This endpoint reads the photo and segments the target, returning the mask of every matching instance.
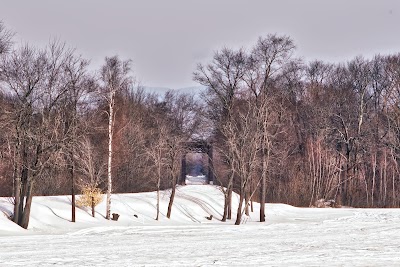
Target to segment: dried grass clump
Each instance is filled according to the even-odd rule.
[[[82,194],[78,200],[77,198],[77,206],[82,207],[89,207],[96,206],[103,201],[103,197],[102,193],[100,189],[95,187],[86,186],[82,188]]]

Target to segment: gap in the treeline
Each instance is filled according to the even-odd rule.
[[[186,155],[186,184],[207,184],[208,182],[208,154],[204,153],[191,152]]]

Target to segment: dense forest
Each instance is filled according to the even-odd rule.
[[[320,199],[334,199],[337,205],[360,207],[400,207],[400,55],[378,55],[369,59],[358,56],[347,62],[334,64],[321,61],[306,62],[295,56],[296,45],[290,37],[274,34],[259,38],[252,47],[237,49],[224,48],[215,52],[211,61],[199,64],[193,75],[193,80],[206,87],[204,91],[194,95],[179,93],[172,90],[162,95],[148,92],[136,82],[130,67],[131,63],[116,56],[106,57],[98,71],[89,71],[89,62],[60,41],[51,41],[47,47],[13,44],[13,34],[0,23],[0,196],[11,196],[15,204],[14,221],[23,226],[28,224],[32,195],[78,194],[85,188],[99,188],[104,192],[114,193],[152,191],[175,187],[179,180],[182,157],[186,155],[186,144],[191,141],[205,140],[213,146],[213,176],[225,197],[224,219],[230,218],[232,208],[247,212],[253,200],[261,202],[260,218],[264,218],[264,202],[279,202],[300,206],[310,206]],[[232,191],[239,193],[242,200],[239,207],[230,207]],[[188,171],[196,164],[188,154]]]

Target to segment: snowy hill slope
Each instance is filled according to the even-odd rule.
[[[201,223],[205,223],[209,222],[205,217],[209,216],[208,212],[212,213],[214,217],[221,217],[220,212],[222,211],[223,195],[217,187],[211,186],[198,185],[196,186],[184,187],[178,186],[171,219],[166,219],[166,213],[170,194],[169,190],[161,192],[161,202],[160,204],[161,216],[159,221],[153,220],[156,216],[156,192],[152,192],[135,194],[112,194],[112,213],[118,213],[120,216],[118,221],[107,221],[105,218],[105,196],[103,202],[96,206],[96,213],[94,219],[89,208],[77,208],[76,219],[77,223],[71,223],[71,196],[63,196],[34,197],[28,231],[21,229],[6,218],[12,214],[12,204],[8,198],[0,198],[0,235],[10,234],[37,233],[63,233],[79,229],[101,226],[127,226],[180,224]]]
[[[155,221],[156,213],[156,192],[129,194],[112,194],[112,212],[120,215],[118,221],[109,221],[105,219],[105,198],[96,208],[95,219],[91,215],[90,208],[77,208],[76,223],[71,223],[71,196],[63,196],[34,197],[28,231],[21,229],[6,218],[11,214],[13,208],[9,199],[0,197],[0,210],[4,212],[0,218],[0,235],[35,233],[45,234],[50,233],[64,233],[86,228],[98,227],[117,226],[123,227],[149,225],[179,225],[202,224],[222,224],[223,207],[224,199],[219,187],[210,185],[190,185],[186,186],[178,186],[172,211],[171,219],[166,218],[166,214],[171,190],[161,191],[160,216],[160,221]],[[315,216],[310,216],[310,212],[315,215],[320,211],[323,218],[347,216],[351,214],[351,211],[339,210],[326,214],[320,210],[308,209],[305,213],[300,211],[301,209],[282,204],[267,204],[267,213],[268,223],[278,223],[298,221],[310,221],[315,220]],[[259,219],[258,211],[259,205],[255,203],[255,212],[244,219],[246,223],[258,223]],[[238,203],[238,197],[235,193],[233,200],[233,219],[236,217],[236,207]],[[206,219],[213,214],[213,220]],[[224,224],[234,224],[232,220]]]
[[[57,264],[67,266],[207,266],[215,265],[230,266],[396,266],[400,261],[400,209],[328,209],[298,208],[283,204],[266,204],[266,223],[258,223],[258,210],[259,206],[255,203],[253,212],[242,226],[233,226],[234,219],[224,223],[220,221],[223,209],[223,194],[217,186],[207,185],[178,186],[171,219],[165,218],[170,191],[162,191],[161,214],[160,221],[155,221],[156,211],[156,192],[112,195],[112,211],[121,215],[118,221],[108,221],[104,218],[105,212],[105,201],[96,207],[96,217],[92,218],[89,210],[77,209],[77,223],[70,223],[70,196],[34,197],[29,230],[23,230],[7,219],[6,215],[11,214],[12,206],[8,198],[0,198],[0,243],[4,244],[0,250],[0,266],[48,266]],[[236,194],[233,199],[234,209],[237,205],[238,198]],[[211,214],[215,218],[210,221],[205,218]]]

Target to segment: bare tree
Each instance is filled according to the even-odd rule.
[[[293,41],[288,36],[269,35],[265,38],[259,38],[258,41],[251,54],[249,62],[250,67],[248,72],[245,76],[245,80],[248,87],[256,98],[256,103],[261,111],[257,114],[261,117],[259,127],[263,134],[261,146],[262,166],[262,178],[260,194],[260,220],[265,222],[265,210],[266,188],[266,184],[268,169],[268,162],[271,144],[270,135],[271,113],[273,112],[270,108],[271,98],[273,95],[273,83],[276,76],[280,75],[285,66],[289,61],[295,48]]]
[[[5,28],[3,23],[4,22],[0,21],[0,55],[1,55],[10,51],[12,43],[12,38],[14,34],[10,31]]]
[[[168,147],[166,157],[167,158],[166,162],[168,171],[168,175],[171,183],[171,194],[168,206],[167,218],[171,217],[172,210],[178,178],[180,171],[181,163],[181,159],[184,154],[185,143],[192,139],[197,137],[201,118],[198,114],[200,109],[193,96],[186,94],[178,94],[170,91],[165,94],[164,100],[166,104],[166,112],[164,115],[168,123],[169,136],[168,141]]]
[[[229,124],[233,118],[233,109],[236,96],[239,94],[243,81],[243,76],[245,75],[247,64],[246,52],[242,49],[235,51],[224,47],[221,51],[217,51],[214,55],[212,62],[205,66],[199,64],[197,70],[194,74],[194,80],[208,88],[204,98],[208,107],[208,116],[214,124],[214,138],[219,141],[215,142],[220,145],[221,155],[229,156],[223,161],[230,165],[232,170],[228,178],[229,181],[226,190],[223,189],[225,200],[223,220],[230,219],[231,211],[231,199],[233,187],[233,181],[234,175],[232,167],[234,163],[228,154],[223,152],[226,150],[224,137],[221,132],[225,125]]]
[[[166,163],[166,156],[168,149],[168,134],[167,126],[160,120],[156,120],[156,127],[150,130],[149,133],[152,137],[151,143],[149,143],[147,149],[147,153],[148,157],[153,164],[153,169],[155,172],[155,180],[157,196],[156,199],[156,220],[159,220],[160,206],[160,191],[161,181],[165,175]]]
[[[260,132],[258,129],[257,115],[258,109],[253,107],[251,101],[246,102],[242,106],[235,109],[235,118],[224,125],[222,132],[226,139],[227,151],[232,163],[232,171],[239,179],[239,195],[240,193],[239,205],[237,211],[237,217],[235,223],[237,225],[241,224],[242,214],[247,208],[252,194],[250,186],[255,174],[258,164],[258,157],[260,145]],[[243,202],[245,206],[243,210]]]
[[[115,108],[115,100],[116,94],[122,92],[130,87],[132,83],[132,77],[129,75],[130,71],[130,61],[122,61],[116,56],[112,57],[106,57],[104,66],[101,69],[101,79],[103,92],[105,93],[105,97],[108,104],[108,151],[108,177],[107,184],[106,217],[109,221],[111,212],[111,204],[112,182],[112,165],[113,143],[114,124]]]
[[[15,51],[7,57],[3,57],[1,63],[1,79],[4,83],[4,89],[14,101],[13,107],[9,112],[9,127],[16,153],[16,172],[14,185],[14,196],[15,202],[13,220],[24,228],[28,227],[34,187],[36,181],[65,142],[66,138],[62,130],[62,113],[59,108],[60,102],[68,89],[63,78],[63,72],[66,60],[72,54],[72,50],[67,50],[64,44],[53,41],[45,51],[25,46]]]
[[[80,123],[79,114],[84,114],[87,104],[88,104],[89,92],[95,90],[95,85],[93,80],[87,73],[88,61],[76,56],[71,55],[70,57],[66,59],[64,70],[64,74],[68,89],[62,101],[63,102],[64,120],[64,134],[68,137],[68,141],[65,146],[65,159],[71,184],[71,201],[72,203],[71,218],[72,223],[76,221],[75,185],[75,162],[74,158],[76,148],[81,146],[78,141],[80,135],[84,134],[87,123]]]
[[[0,154],[2,159],[3,159],[0,165],[0,170],[3,170],[3,174],[7,172],[10,166],[14,165],[15,161],[13,159],[13,149],[11,149],[9,137],[8,137],[6,132],[4,133],[0,130],[0,143],[4,152]],[[5,54],[9,52],[12,46],[12,41],[13,33],[7,30],[4,26],[3,21],[0,21],[0,57],[5,56]],[[5,110],[9,101],[6,96],[1,93],[1,87],[0,89],[0,99],[1,109]],[[9,188],[9,186],[6,186],[6,178],[0,187],[4,190],[0,190],[0,194],[4,194]],[[0,126],[1,128],[6,129],[6,127],[3,127],[3,120],[6,121],[5,125],[7,125],[7,121],[5,114],[1,113],[0,120],[1,125]],[[0,67],[0,78],[1,76],[1,72],[5,70]],[[0,79],[0,87],[1,85],[1,77]],[[15,173],[13,170],[13,174]],[[0,173],[0,177],[2,176]]]
[[[106,164],[103,163],[101,157],[99,157],[93,147],[92,143],[88,137],[84,137],[78,142],[80,149],[74,155],[75,161],[77,162],[76,166],[76,170],[80,177],[77,182],[78,185],[82,191],[90,194],[91,201],[92,216],[94,217],[95,211],[95,205],[98,201],[95,201],[95,194],[94,193],[99,191],[98,187],[101,182],[102,184],[104,176]]]
[[[167,218],[171,218],[172,209],[176,192],[176,186],[178,181],[178,177],[180,172],[180,165],[181,161],[183,144],[182,139],[177,136],[172,136],[168,141],[168,151],[167,153],[168,159],[167,161],[168,173],[171,183],[171,193],[167,213]]]

